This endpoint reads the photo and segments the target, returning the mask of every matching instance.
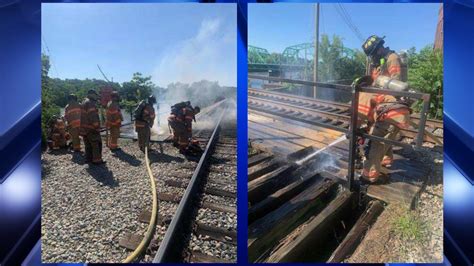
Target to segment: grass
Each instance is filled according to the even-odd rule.
[[[425,234],[427,225],[414,213],[409,211],[394,219],[394,229],[395,233],[401,237],[401,239],[413,241],[421,241],[425,238]]]

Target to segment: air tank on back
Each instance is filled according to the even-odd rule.
[[[409,87],[407,82],[408,76],[407,78],[408,72],[407,74],[408,66],[407,68],[408,62],[408,56],[406,51],[404,50],[403,50],[399,52],[399,55],[401,66],[400,80],[393,79],[389,77],[380,75],[374,82],[377,87],[393,90],[398,91],[408,91]]]
[[[376,87],[397,91],[408,91],[408,84],[405,82],[390,78],[390,77],[379,75],[381,76],[378,76],[374,83]]]

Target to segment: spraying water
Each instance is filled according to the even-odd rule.
[[[297,161],[296,160],[296,164],[301,165],[309,160],[313,158],[320,153],[329,148],[347,139],[345,134],[343,135],[331,143],[327,146],[312,153],[301,159]]]

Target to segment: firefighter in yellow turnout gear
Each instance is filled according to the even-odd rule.
[[[67,129],[71,137],[72,145],[74,152],[80,152],[81,150],[80,138],[79,134],[81,119],[81,105],[77,101],[77,96],[71,93],[68,97],[68,103],[65,108],[65,119],[67,123]]]
[[[111,150],[115,150],[119,149],[118,143],[117,141],[120,135],[120,129],[123,118],[119,104],[119,100],[120,100],[119,96],[117,92],[113,92],[111,96],[111,101],[107,104],[106,115],[106,125],[110,133],[107,145]]]
[[[69,135],[67,132],[66,133],[64,120],[62,118],[55,115],[51,118],[49,126],[48,141],[49,148],[52,150],[58,150],[62,148],[66,148],[67,146],[67,140],[69,139]]]
[[[153,106],[156,102],[156,98],[150,95],[147,101],[141,101],[135,111],[135,129],[137,133],[139,146],[141,151],[145,153],[145,147],[149,147],[149,144],[151,132],[151,128],[153,127],[155,116],[155,111]]]
[[[173,142],[175,146],[179,148],[181,154],[186,154],[191,155],[194,153],[200,152],[200,148],[197,141],[192,138],[192,123],[196,121],[195,117],[200,111],[200,107],[196,106],[192,107],[189,101],[185,102],[181,102],[176,104],[171,107],[171,112],[168,118],[168,125],[172,131],[173,137]]]
[[[389,95],[369,93],[360,93],[358,110],[360,121],[368,124],[369,134],[387,139],[394,140],[399,132],[400,128],[407,128],[409,125],[409,119],[411,111],[408,105],[401,103],[398,99],[393,96]],[[380,86],[379,78],[385,77],[391,80],[399,80],[401,76],[401,64],[399,56],[388,48],[385,48],[383,39],[374,35],[368,38],[362,47],[367,56],[371,59],[372,65],[371,77],[363,81],[367,85]],[[362,178],[369,182],[373,183],[377,182],[381,174],[381,166],[391,166],[393,159],[392,145],[386,144],[376,141],[370,141],[368,154],[363,166]]]
[[[94,164],[101,164],[105,162],[102,159],[102,140],[100,134],[100,125],[99,114],[97,106],[97,102],[98,94],[93,90],[89,90],[87,97],[82,104],[81,117],[81,134],[83,137],[85,145],[85,152],[86,162],[90,162]]]

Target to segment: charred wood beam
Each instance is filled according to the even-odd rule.
[[[316,212],[320,210],[329,196],[337,187],[335,180],[326,180],[322,182],[312,185],[302,192],[277,209],[271,212],[262,218],[249,225],[248,233],[249,237],[248,244],[248,253],[250,261],[254,261],[260,257],[264,253],[275,245],[280,240],[305,220]]]
[[[309,221],[298,235],[286,242],[280,245],[269,257],[266,261],[269,262],[296,262],[303,261],[306,256],[314,251],[314,243],[321,242],[331,231],[329,230],[334,224],[345,210],[350,206],[355,194],[347,191],[345,191],[340,194],[323,209],[319,214]]]
[[[373,201],[367,209],[357,221],[341,243],[333,253],[327,262],[332,263],[336,263],[341,262],[352,255],[371,225],[373,224],[384,208],[380,201]]]
[[[277,190],[289,184],[292,178],[291,172],[295,169],[295,165],[291,165],[287,164],[280,167],[268,173],[253,180],[248,183],[248,198],[249,202],[254,203],[258,202],[262,200]]]

